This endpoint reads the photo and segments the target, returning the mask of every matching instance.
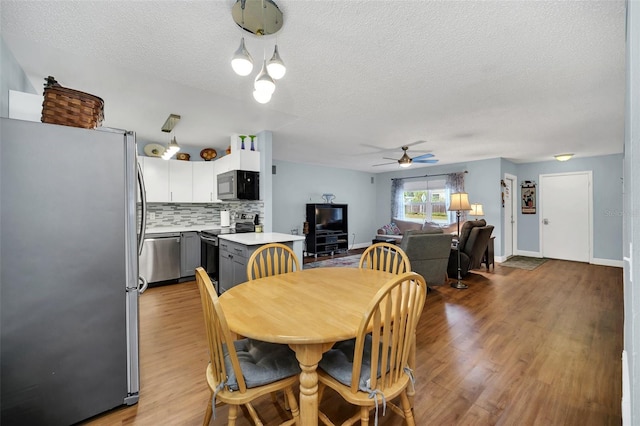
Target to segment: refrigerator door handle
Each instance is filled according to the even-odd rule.
[[[143,176],[141,168],[139,162],[137,165],[137,173],[138,183],[140,191],[141,197],[141,218],[140,231],[138,239],[138,257],[142,254],[146,231],[147,202],[146,197],[146,190]]]
[[[139,280],[138,293],[141,294],[148,288],[148,284],[147,280],[144,277],[140,276],[139,275]]]

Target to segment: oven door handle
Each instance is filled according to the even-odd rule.
[[[218,246],[218,241],[214,239],[207,238],[207,237],[202,236],[200,237],[202,241],[213,243],[216,246]]]

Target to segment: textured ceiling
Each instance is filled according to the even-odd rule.
[[[225,150],[230,134],[271,130],[274,135],[273,159],[375,172],[393,171],[398,165],[371,167],[389,156],[400,158],[402,145],[425,139],[409,149],[409,154],[431,151],[442,164],[501,157],[517,162],[547,161],[556,153],[572,152],[581,157],[622,152],[624,133],[625,48],[625,1],[434,1],[278,0],[285,23],[277,38],[280,54],[288,69],[269,104],[261,105],[252,99],[253,78],[234,75],[229,62],[243,34],[256,64],[265,53],[271,57],[276,36],[258,38],[239,29],[231,18],[232,1],[0,1],[2,38],[38,91],[47,75],[54,75],[62,85],[98,95],[105,100],[105,126],[131,129],[146,141],[168,143],[167,134],[159,130],[170,112],[183,116],[173,132],[181,144]]]

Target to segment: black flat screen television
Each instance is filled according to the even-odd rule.
[[[317,207],[315,216],[316,218],[316,230],[333,231],[339,231],[343,230],[343,209],[339,207]]]

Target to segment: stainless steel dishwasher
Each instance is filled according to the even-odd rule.
[[[147,278],[148,283],[177,279],[179,279],[181,274],[181,259],[180,242],[181,238],[180,233],[160,233],[156,234],[147,234],[145,240],[140,260],[140,273]]]

